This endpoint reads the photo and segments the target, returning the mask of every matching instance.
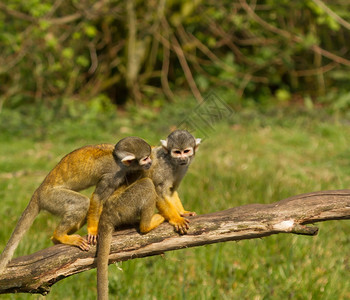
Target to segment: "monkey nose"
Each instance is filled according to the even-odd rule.
[[[187,159],[183,158],[185,159],[180,159],[180,165],[186,165],[187,163]]]
[[[151,167],[152,163],[152,161],[150,161],[150,162],[144,165],[143,168],[147,170]]]

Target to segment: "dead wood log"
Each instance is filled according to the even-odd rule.
[[[350,190],[336,190],[334,191],[323,191],[299,195],[271,204],[252,204],[203,215],[192,217],[189,231],[187,235],[178,235],[169,224],[163,224],[148,234],[142,235],[137,232],[135,228],[124,229],[114,233],[110,256],[110,263],[154,255],[158,255],[167,251],[221,242],[265,237],[273,234],[284,233],[290,233],[306,235],[317,235],[318,227],[304,226],[307,224],[330,220],[350,219]],[[86,253],[76,248],[65,245],[56,245],[30,255],[16,258],[11,261],[4,273],[0,275],[0,293],[13,293],[17,292],[47,294],[53,284],[69,276],[94,268],[96,264],[96,246]]]

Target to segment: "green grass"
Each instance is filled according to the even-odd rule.
[[[154,257],[129,261],[110,266],[110,291],[114,298],[125,299],[328,299],[350,299],[350,220],[319,223],[320,231],[317,237],[307,237],[288,234],[271,236],[267,238],[217,244],[166,253],[163,257]],[[314,113],[284,112],[269,112],[265,113],[245,112],[235,113],[231,119],[215,126],[215,131],[201,145],[195,160],[181,186],[179,192],[186,208],[202,214],[250,203],[270,203],[293,195],[320,190],[350,188],[350,130],[349,123],[333,119],[320,110]],[[140,135],[153,144],[166,136],[172,126],[178,123],[184,110],[178,107],[179,114],[171,115],[170,107],[158,114],[145,109],[142,119],[132,114],[125,116],[118,115],[109,120],[85,118],[65,120],[54,123],[47,122],[44,129],[39,122],[31,124],[31,116],[3,127],[0,133],[0,214],[2,221],[0,236],[0,250],[4,247],[16,222],[29,200],[33,192],[47,173],[65,154],[82,145],[104,142],[112,143],[127,135]],[[47,299],[96,299],[95,269],[69,278],[54,285]],[[20,244],[16,256],[29,254],[51,245],[49,238],[58,220],[48,214],[42,212]],[[28,295],[1,295],[5,299],[28,299]],[[10,119],[11,113],[5,111],[3,117]],[[42,296],[31,296],[34,300]],[[86,235],[86,227],[81,232]]]

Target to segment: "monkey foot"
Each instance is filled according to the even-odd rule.
[[[90,250],[90,246],[86,240],[84,239],[83,238],[79,245],[77,245],[80,249],[84,251],[88,251]]]
[[[189,220],[185,218],[181,218],[181,219],[174,221],[172,220],[168,222],[173,225],[175,228],[175,230],[181,234],[186,234],[189,228],[189,224],[190,222]]]
[[[75,246],[79,248],[84,251],[88,251],[90,248],[90,246],[86,240],[79,235],[65,235],[59,236],[55,235],[51,238],[53,242],[53,243],[57,244],[60,243]]]

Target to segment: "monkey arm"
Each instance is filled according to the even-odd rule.
[[[89,244],[95,244],[96,242],[97,237],[98,227],[99,218],[101,214],[103,205],[102,206],[102,202],[99,198],[94,191],[90,200],[90,204],[87,216],[88,239]]]
[[[180,216],[184,217],[189,216],[194,216],[197,214],[194,212],[185,210],[177,192],[176,190],[172,195],[171,198],[171,200],[176,209],[180,215]]]
[[[177,210],[172,201],[172,198],[168,196],[162,196],[164,197],[159,197],[159,198],[156,204],[157,208],[162,216],[171,224],[176,228],[174,229],[182,234],[186,234],[189,227],[188,222],[189,224],[189,220],[180,216],[179,212]]]
[[[111,184],[111,180],[104,180],[99,182],[90,200],[90,205],[89,210],[87,216],[88,238],[88,242],[94,245],[97,241],[98,225],[103,206],[106,199],[110,197],[115,190],[115,185]]]

